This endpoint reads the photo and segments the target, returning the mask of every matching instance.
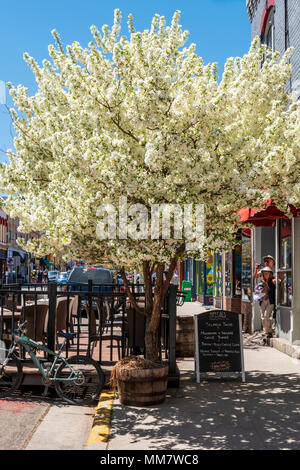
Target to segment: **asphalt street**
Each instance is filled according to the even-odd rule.
[[[31,438],[36,429],[43,420],[51,407],[51,401],[45,400],[41,395],[42,391],[40,387],[34,390],[24,387],[13,394],[13,397],[0,400],[0,450],[19,450],[24,449]]]

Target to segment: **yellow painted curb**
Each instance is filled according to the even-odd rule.
[[[94,443],[107,442],[109,437],[111,421],[112,409],[115,394],[114,390],[106,390],[101,393],[98,405],[95,411],[95,416],[94,418],[92,430],[89,438],[88,443]]]

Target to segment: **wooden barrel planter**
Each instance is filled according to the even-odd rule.
[[[116,373],[118,392],[120,402],[125,405],[136,406],[143,406],[156,405],[161,403],[165,400],[167,388],[168,374],[168,364],[161,367],[150,369],[124,369],[116,368]]]
[[[176,330],[176,357],[194,357],[194,316],[183,316],[181,317],[177,317]]]

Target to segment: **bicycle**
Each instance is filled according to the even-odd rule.
[[[22,382],[23,376],[23,367],[22,363],[15,353],[16,345],[21,345],[30,356],[33,362],[40,371],[46,390],[50,386],[54,385],[56,392],[60,398],[71,404],[87,404],[98,398],[103,387],[105,379],[103,371],[97,362],[88,356],[77,355],[66,359],[61,354],[67,341],[73,339],[77,333],[70,333],[58,332],[57,335],[64,338],[58,353],[52,351],[45,346],[40,344],[25,336],[27,320],[14,330],[13,339],[5,359],[0,362],[0,399],[8,396],[18,389]],[[46,369],[36,355],[37,350],[43,351],[55,357],[53,362],[48,363]]]

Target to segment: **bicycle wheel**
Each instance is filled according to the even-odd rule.
[[[0,398],[2,398],[10,395],[16,390],[17,390],[21,383],[23,378],[22,365],[21,361],[14,355],[12,355],[7,364],[2,369],[2,365],[0,362]]]
[[[55,377],[55,388],[58,395],[67,402],[73,404],[86,404],[98,398],[103,387],[105,379],[103,371],[97,362],[89,357],[85,356],[75,356],[68,358],[68,363],[61,363],[56,372]],[[74,370],[77,376],[72,380],[74,374]],[[70,368],[68,364],[72,367],[73,371]]]

